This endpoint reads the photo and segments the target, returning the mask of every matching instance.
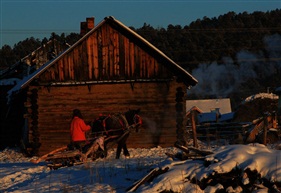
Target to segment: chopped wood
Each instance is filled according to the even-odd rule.
[[[47,165],[50,169],[54,169],[54,170],[64,167],[69,167],[67,166],[62,163],[53,163],[51,164],[47,164]],[[85,162],[76,162],[72,163],[73,166],[80,165],[84,163]]]
[[[188,147],[181,145],[177,143],[173,144],[178,148],[184,152],[184,155],[176,155],[172,156],[168,154],[165,155],[168,155],[170,157],[174,158],[172,159],[177,158],[182,160],[189,159],[202,159],[205,157],[203,156],[209,155],[214,153],[211,151],[201,150],[197,148],[193,147]]]
[[[211,151],[203,150],[197,149],[199,148],[189,147],[190,150],[196,152],[196,153],[201,155],[204,156],[209,155],[214,153]]]
[[[42,161],[45,161],[47,157],[51,155],[60,151],[66,150],[67,148],[67,146],[62,146],[64,147],[61,147],[50,152],[42,156],[37,159],[30,160],[30,162],[35,163],[33,164],[37,164]]]
[[[165,155],[166,155],[174,160],[175,159],[177,158],[177,154],[174,154],[166,152]]]
[[[97,138],[93,143],[90,148],[89,148],[85,154],[81,154],[82,156],[82,161],[86,161],[89,155],[92,153],[96,152],[99,148],[100,147],[103,151],[104,149],[104,137],[99,137],[101,138]]]
[[[65,151],[54,154],[51,154],[45,159],[46,161],[54,159],[67,158],[75,157],[75,156],[83,154],[79,151],[81,150],[67,150],[69,151]]]
[[[145,176],[141,179],[136,182],[130,187],[127,190],[127,192],[133,192],[137,190],[137,188],[141,186],[141,185],[151,181],[156,177],[162,174],[167,172],[169,169],[169,167],[167,167],[163,169],[159,168],[156,168],[152,170]]]
[[[186,154],[179,153],[173,154],[169,153],[165,153],[166,155],[174,160],[183,160],[181,161],[189,159],[196,160],[204,160],[205,158],[206,157],[193,153]]]
[[[189,149],[186,147],[177,143],[173,144],[175,145],[175,147],[179,148],[179,149],[188,154],[189,154]]]

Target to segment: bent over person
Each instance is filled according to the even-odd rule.
[[[79,109],[74,109],[73,111],[73,115],[71,125],[70,127],[71,141],[72,144],[75,148],[80,149],[85,145],[86,141],[85,132],[90,130],[91,128],[91,126],[86,124],[83,119],[81,112]]]

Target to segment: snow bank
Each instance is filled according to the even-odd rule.
[[[148,149],[136,148],[138,149],[129,149],[131,157],[128,159],[123,156],[118,160],[114,159],[115,155],[115,149],[109,150],[107,159],[100,159],[76,166],[63,168],[56,170],[51,170],[47,167],[45,161],[37,165],[30,163],[31,158],[24,157],[20,152],[15,149],[6,149],[0,152],[0,192],[106,192],[110,192],[123,193],[137,181],[141,179],[149,173],[152,169],[159,168],[168,168],[167,172],[157,176],[150,182],[149,181],[137,188],[136,192],[159,192],[169,190],[176,192],[195,192],[200,193],[207,192],[209,193],[224,189],[231,192],[241,192],[241,187],[225,187],[220,183],[210,186],[202,187],[201,181],[217,174],[226,173],[238,168],[244,178],[239,180],[245,184],[249,183],[248,175],[243,175],[246,169],[257,171],[261,177],[267,179],[272,182],[281,182],[281,151],[272,149],[260,144],[251,144],[247,145],[228,145],[212,149],[213,154],[206,156],[204,160],[191,160],[178,161],[166,156],[166,152],[173,154],[179,153],[175,147],[165,148],[160,147]],[[267,192],[267,189],[260,184],[256,185],[260,187],[253,190],[255,192]]]

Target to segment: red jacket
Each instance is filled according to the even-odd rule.
[[[84,120],[83,120],[80,118],[75,116],[72,121],[71,124],[70,130],[71,136],[72,141],[84,141],[86,140],[85,133],[85,132],[90,130],[91,128],[90,126],[85,124]]]

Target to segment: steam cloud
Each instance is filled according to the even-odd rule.
[[[223,64],[219,64],[215,62],[208,64],[200,64],[198,68],[192,71],[192,75],[198,80],[198,84],[189,91],[189,93],[206,96],[211,95],[225,97],[233,91],[238,88],[240,84],[246,81],[250,78],[264,78],[269,76],[275,73],[281,69],[281,36],[278,34],[270,36],[266,36],[263,41],[264,41],[266,52],[262,52],[261,50],[259,54],[252,53],[248,51],[243,50],[236,54],[238,65],[235,65],[232,59],[228,57],[223,58]],[[268,55],[267,57],[263,54],[265,53]]]

